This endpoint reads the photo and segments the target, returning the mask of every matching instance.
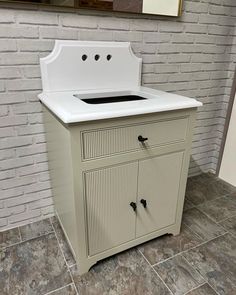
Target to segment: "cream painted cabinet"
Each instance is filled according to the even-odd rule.
[[[50,174],[52,184],[55,209],[68,242],[78,264],[78,270],[80,274],[87,272],[96,262],[110,256],[165,234],[179,235],[180,230],[191,148],[193,128],[197,108],[201,103],[189,98],[141,86],[141,74],[142,60],[133,54],[130,43],[120,42],[64,41],[56,41],[53,52],[40,61],[41,67],[43,91],[39,96],[44,108]],[[144,9],[154,11],[157,7],[154,1],[144,0]],[[164,5],[161,10],[167,10]]]
[[[80,274],[87,272],[92,265],[104,258],[164,234],[178,234],[180,229],[190,154],[193,125],[196,110],[192,109],[158,113],[74,124],[64,124],[45,108],[44,109],[49,155],[49,163],[53,186],[53,191],[56,211],[70,246],[79,265]]]

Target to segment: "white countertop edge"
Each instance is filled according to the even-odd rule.
[[[168,101],[165,106],[149,107],[151,108],[146,107],[141,109],[131,109],[131,108],[120,111],[121,110],[115,110],[111,113],[112,112],[87,113],[89,114],[71,114],[61,109],[60,106],[58,107],[53,103],[49,97],[51,93],[42,93],[38,95],[41,102],[65,124],[80,123],[84,122],[115,118],[131,116],[139,115],[144,114],[155,113],[185,109],[202,107],[202,103],[192,98],[188,98],[188,101],[181,101],[177,104],[168,105]],[[141,95],[147,93],[147,94],[167,96],[176,96],[186,99],[186,97],[153,89],[142,87],[136,89],[131,89],[130,92],[139,94]],[[82,93],[88,93],[88,91],[76,91]],[[89,93],[98,92],[99,90],[92,91]],[[112,91],[108,89],[104,91]]]
[[[174,108],[169,107],[163,108],[158,108],[158,110],[153,109],[147,110],[149,109],[132,112],[128,112],[120,114],[120,113],[116,115],[114,112],[111,116],[111,114],[103,114],[103,116],[101,116],[91,115],[87,117],[85,116],[73,116],[73,117],[69,119],[65,117],[60,119],[66,124],[79,123],[93,121],[105,119],[119,118],[131,116],[146,114],[157,113],[167,111],[178,110],[190,108],[195,108],[192,106],[185,106],[187,107],[180,106],[182,107]]]

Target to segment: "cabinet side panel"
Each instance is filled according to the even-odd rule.
[[[130,163],[89,172],[85,173],[86,189],[87,224],[88,228],[89,254],[90,256],[109,249],[131,240],[135,238],[135,222],[136,214],[130,205],[131,202],[136,202],[137,180],[137,169],[138,165],[136,162]]]
[[[177,209],[177,214],[176,223],[177,225],[176,230],[174,234],[178,234],[179,233],[182,219],[183,209],[185,196],[186,186],[188,175],[189,166],[191,154],[192,146],[193,129],[196,122],[196,109],[194,109],[189,111],[189,120],[188,127],[186,144],[181,174],[180,184],[179,193],[179,197]]]
[[[44,114],[44,120],[46,131],[47,147],[48,151],[49,163],[50,175],[52,184],[53,196],[56,211],[71,245],[76,245],[76,241],[75,214],[74,198],[73,183],[73,176],[71,154],[70,133],[45,107],[43,108]]]

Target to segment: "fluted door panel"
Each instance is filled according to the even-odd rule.
[[[89,243],[88,250],[90,256],[104,251],[131,240],[135,238],[135,222],[136,214],[130,204],[132,202],[136,202],[138,163],[136,162],[106,168],[85,173],[86,191],[86,203],[87,221],[88,243]]]

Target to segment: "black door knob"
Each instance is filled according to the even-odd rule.
[[[144,142],[148,140],[148,138],[145,138],[141,135],[138,136],[138,141],[143,143]]]
[[[148,207],[147,206],[147,201],[145,199],[141,199],[140,201],[144,208]]]
[[[130,205],[133,209],[135,212],[137,207],[136,203],[132,202],[131,201]]]

